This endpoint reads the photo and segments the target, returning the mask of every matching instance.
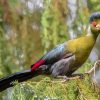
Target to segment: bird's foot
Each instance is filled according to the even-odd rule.
[[[65,76],[57,76],[57,78],[60,78],[64,80],[60,81],[63,83],[70,80],[83,79],[83,75],[75,75],[73,76],[69,76],[71,77]]]
[[[65,76],[57,76],[57,78],[62,79],[64,79],[60,82],[65,82],[69,80],[69,77]]]
[[[85,75],[80,73],[78,74],[73,74],[70,76],[76,78],[80,79],[84,79]]]

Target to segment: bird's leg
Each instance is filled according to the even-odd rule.
[[[64,80],[62,81],[61,82],[69,81],[67,80],[69,80],[69,77],[65,76],[58,76],[55,78],[59,78]]]
[[[73,74],[70,76],[75,78],[76,77],[80,79],[83,79],[84,78],[84,74],[80,73],[76,73],[78,74]]]
[[[64,80],[60,81],[63,83],[70,80],[80,79],[80,76],[78,75],[76,76],[69,76],[71,77],[65,76],[57,76],[57,78],[60,78]]]

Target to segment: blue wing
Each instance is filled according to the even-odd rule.
[[[45,64],[52,64],[56,62],[65,57],[68,57],[69,55],[69,54],[73,55],[67,51],[65,48],[64,42],[63,44],[61,44],[56,47],[50,51],[45,55],[41,58],[44,60],[45,60]]]

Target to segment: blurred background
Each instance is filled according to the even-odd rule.
[[[91,13],[95,12],[100,11],[100,1],[98,0],[0,0],[0,77],[3,77],[12,73],[13,73],[27,69],[29,69],[32,64],[36,61],[45,53],[56,45],[62,43],[67,40],[79,37],[86,34],[87,32],[88,27],[89,23],[89,17]],[[92,62],[100,58],[100,36],[99,36],[96,44],[93,50],[89,59]]]

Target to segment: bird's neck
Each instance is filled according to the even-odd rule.
[[[88,28],[88,32],[87,36],[92,36],[90,37],[94,38],[95,42],[96,40],[98,36],[99,35],[95,32],[91,31],[90,27]]]

